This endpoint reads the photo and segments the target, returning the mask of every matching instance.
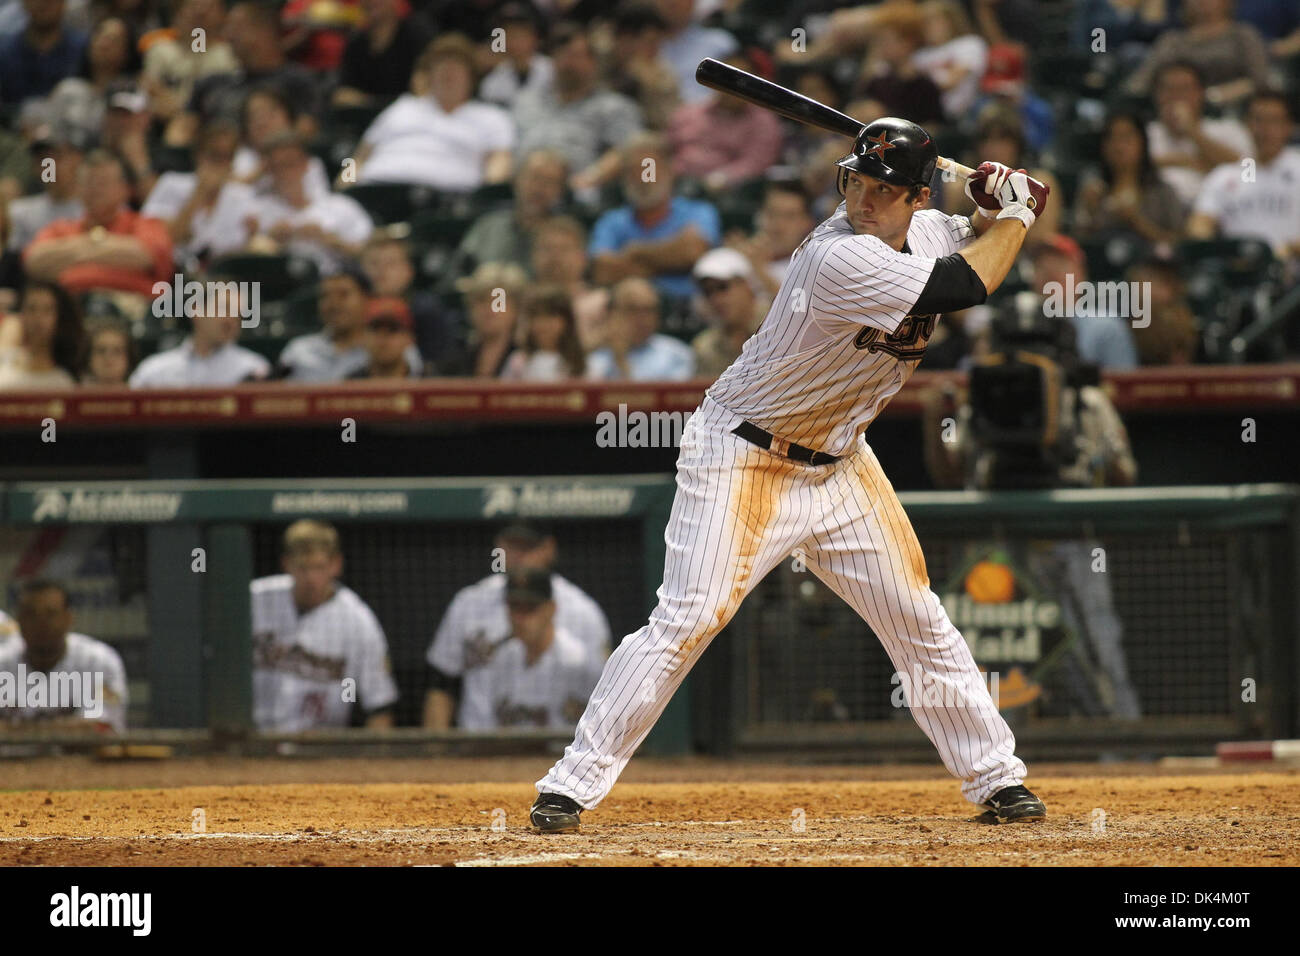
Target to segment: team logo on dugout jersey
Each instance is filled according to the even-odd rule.
[[[902,361],[918,360],[923,357],[927,343],[935,328],[937,314],[924,315],[907,315],[894,333],[888,334],[877,328],[865,327],[856,335],[853,346],[857,349],[872,352],[885,352]]]

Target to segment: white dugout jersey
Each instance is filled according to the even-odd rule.
[[[292,597],[293,579],[288,573],[256,579],[251,585],[254,668],[254,716],[260,730],[292,733],[322,727],[349,727],[353,702],[344,699],[343,681],[351,677],[355,682],[354,700],[368,712],[395,704],[399,695],[390,670],[386,637],[372,610],[350,589],[340,584],[330,599],[300,616]]]
[[[49,671],[50,675],[64,674],[89,675],[89,681],[82,680],[80,691],[87,691],[75,707],[70,700],[54,700],[56,682],[47,684],[45,706],[38,706],[32,698],[31,669],[24,661],[25,645],[19,636],[5,637],[5,623],[12,624],[12,618],[0,622],[0,674],[16,675],[4,681],[16,680],[19,674],[27,674],[27,705],[19,708],[16,701],[0,697],[0,722],[33,723],[54,718],[78,715],[88,720],[107,725],[119,732],[126,731],[127,691],[126,672],[120,655],[106,643],[77,632],[67,633],[65,653]]]
[[[706,392],[729,411],[787,441],[833,455],[845,455],[864,430],[915,371],[938,319],[938,314],[912,315],[912,310],[939,258],[956,253],[975,238],[969,218],[926,209],[914,213],[903,252],[894,250],[878,237],[854,234],[842,203],[833,216],[815,228],[796,250],[772,305],[759,330],[744,344],[741,354]]]
[[[510,639],[498,649],[489,662],[467,678],[463,690],[458,724],[465,730],[485,731],[515,727],[571,730],[581,715],[600,675],[604,659],[595,659],[581,642],[557,626],[552,643],[530,667],[526,662],[526,646],[519,639]]]
[[[492,657],[494,649],[510,638],[511,630],[505,599],[506,574],[494,573],[458,592],[447,609],[426,655],[428,665],[452,677],[462,676],[485,663]],[[555,625],[585,646],[594,659],[602,661],[608,656],[611,637],[609,623],[599,605],[579,587],[558,574],[551,574],[552,591],[556,606]]]

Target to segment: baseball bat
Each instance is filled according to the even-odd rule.
[[[712,58],[705,58],[697,65],[696,80],[702,85],[739,98],[798,122],[855,139],[865,124],[841,112],[792,90]],[[939,155],[936,166],[962,178],[969,178],[974,172],[971,168]]]

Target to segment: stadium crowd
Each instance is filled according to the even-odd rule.
[[[708,55],[776,79],[862,119],[894,114],[925,124],[945,154],[972,165],[987,159],[1025,167],[1052,186],[1054,198],[1016,272],[987,306],[944,317],[921,367],[964,368],[980,353],[997,302],[1062,278],[1150,283],[1149,322],[1103,306],[1075,314],[1081,357],[1107,367],[1294,358],[1300,351],[1300,151],[1295,148],[1294,97],[1300,64],[1300,0],[895,0],[847,8],[826,0],[778,4],[765,0],[509,0],[288,0],[8,0],[0,5],[0,388],[226,386],[248,381],[460,376],[517,381],[713,378],[731,361],[762,318],[794,248],[839,203],[831,167],[850,141],[786,121],[694,82],[696,63]],[[173,286],[196,280],[231,291],[172,309]],[[935,178],[931,203],[952,213],[970,211],[958,184]]]

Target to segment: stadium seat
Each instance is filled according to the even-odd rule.
[[[274,365],[292,336],[275,336],[268,335],[256,337],[247,337],[239,341],[241,345],[261,355]]]
[[[763,178],[759,178],[741,182],[715,196],[714,201],[720,216],[723,234],[734,229],[749,232],[754,228],[754,218],[762,203],[766,182]]]
[[[1177,258],[1189,275],[1212,273],[1220,277],[1231,288],[1252,289],[1272,278],[1278,263],[1269,245],[1263,240],[1224,238],[1208,240],[1185,240],[1177,245]]]
[[[239,281],[255,281],[260,283],[260,296],[263,301],[278,301],[286,299],[296,290],[308,285],[314,285],[318,278],[318,268],[312,260],[284,255],[234,254],[215,260],[209,267],[209,274]]]
[[[1089,278],[1095,281],[1115,281],[1123,278],[1125,271],[1133,264],[1150,254],[1150,244],[1136,235],[1128,233],[1116,233],[1109,236],[1085,240],[1080,243],[1088,264]]]
[[[428,186],[394,183],[367,183],[349,186],[343,193],[360,203],[378,226],[402,222],[409,222],[415,214],[421,210],[434,207],[442,201],[442,194]]]
[[[1240,361],[1248,357],[1243,348],[1233,346],[1233,339],[1248,326],[1268,327],[1272,308],[1271,300],[1280,266],[1268,244],[1258,239],[1213,239],[1209,240],[1185,240],[1176,247],[1177,258],[1187,283],[1187,296],[1201,328],[1205,357],[1212,361]],[[1260,337],[1258,348],[1266,350],[1270,345]]]
[[[939,155],[959,160],[968,153],[972,145],[972,137],[953,123],[939,127],[934,134],[936,146]]]
[[[333,137],[349,139],[354,142],[358,141],[382,110],[382,107],[358,106],[334,106],[327,110],[321,122],[322,132],[328,131]]]
[[[281,328],[275,330],[277,334],[291,336],[317,331],[319,327],[318,307],[319,287],[314,284],[297,289],[282,302],[283,310]]]
[[[473,191],[469,197],[469,207],[479,213],[510,205],[513,201],[514,195],[513,185],[508,182],[502,182],[482,185]]]
[[[433,245],[454,247],[458,245],[474,221],[474,217],[453,215],[437,209],[426,209],[415,214],[410,221],[410,233],[412,240]]]
[[[193,172],[195,168],[195,162],[192,150],[188,147],[158,145],[150,149],[150,160],[155,172],[159,173],[172,172]]]

